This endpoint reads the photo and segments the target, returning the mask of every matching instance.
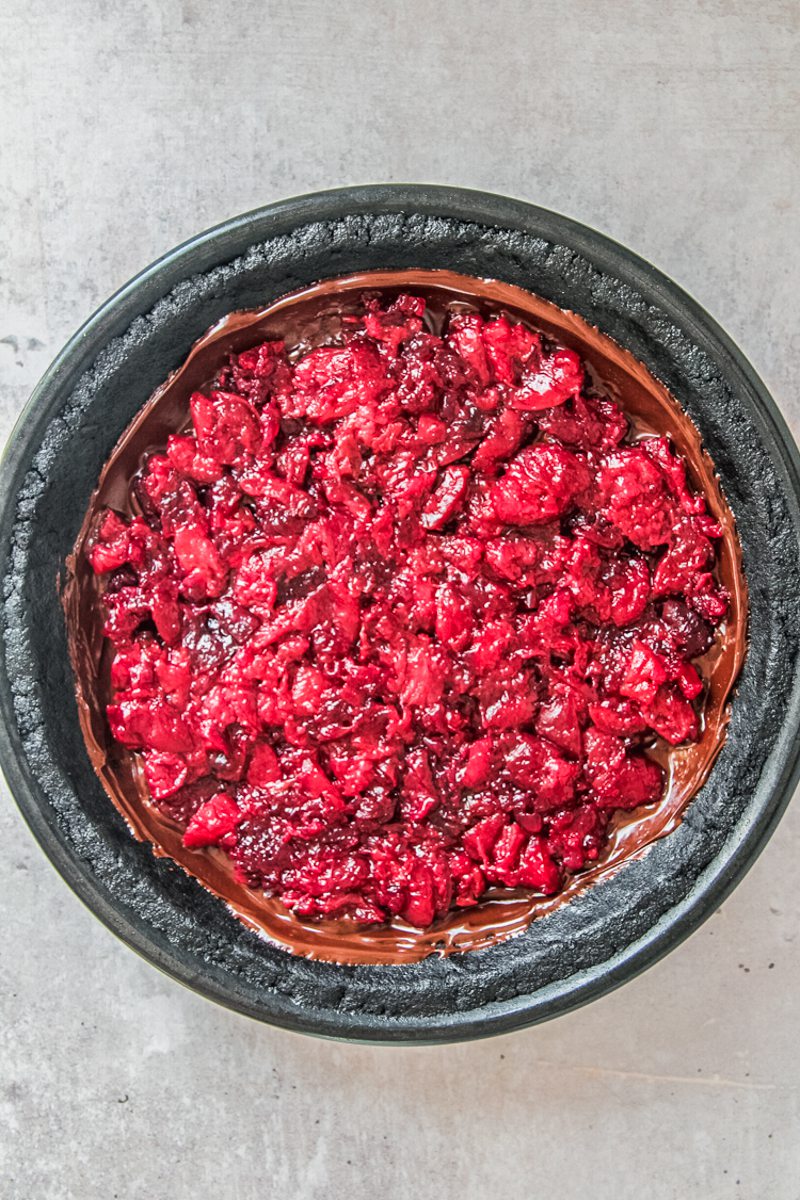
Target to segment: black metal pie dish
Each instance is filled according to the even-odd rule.
[[[4,583],[0,651],[0,760],[12,791],[35,836],[66,881],[100,919],[149,961],[206,996],[253,1017],[301,1032],[351,1039],[396,1042],[452,1041],[503,1032],[553,1017],[610,990],[651,964],[686,937],[720,902],[750,866],[772,832],[797,780],[800,718],[800,458],[782,419],[752,367],[710,317],[671,281],[626,250],[593,231],[546,210],[491,195],[436,187],[374,186],[328,192],[278,203],[223,224],[180,247],[143,272],[103,306],[70,341],[39,384],[11,439],[0,480],[0,574]],[[78,720],[57,585],[106,457],[133,416],[212,323],[233,310],[255,308],[311,282],[351,273],[410,267],[440,268],[516,284],[578,313],[633,353],[669,388],[698,426],[736,518],[750,594],[750,643],[733,706],[728,738],[708,780],[687,808],[679,828],[615,874],[510,940],[483,950],[404,965],[346,966],[297,958],[250,931],[196,881],[132,836],[91,768]]]

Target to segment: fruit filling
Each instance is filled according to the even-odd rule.
[[[700,665],[728,611],[728,598],[714,572],[720,530],[667,437],[642,435],[591,374],[579,354],[506,315],[451,306],[444,320],[433,321],[421,296],[371,293],[328,344],[300,350],[273,339],[231,355],[211,386],[190,396],[190,424],[148,455],[131,484],[127,514],[105,509],[94,528],[89,562],[102,581],[106,636],[112,643],[110,729],[118,744],[139,756],[152,805],[181,829],[185,848],[228,856],[236,880],[279,901],[298,916],[379,925],[398,919],[420,928],[509,888],[551,896],[602,853],[615,812],[655,803],[664,795],[665,774],[652,752],[699,739],[705,686]]]

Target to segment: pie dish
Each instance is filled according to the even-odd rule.
[[[796,771],[797,645],[791,614],[798,578],[797,466],[795,449],[763,387],[721,331],[689,298],[650,267],[600,236],[544,211],[503,199],[445,189],[369,187],[290,201],[228,223],[171,254],[116,296],[70,344],[42,382],[11,443],[3,483],[4,654],[1,696],[6,725],[3,764],[22,809],[54,863],[100,917],[147,957],[205,994],[255,1016],[309,1032],[387,1040],[438,1040],[476,1036],[544,1019],[611,988],[677,943],[720,899],[754,858],[783,808]],[[149,395],[182,363],[198,338],[229,313],[264,307],[288,293],[344,276],[413,270],[453,272],[539,296],[626,352],[677,399],[711,456],[738,530],[750,594],[749,646],[730,711],[729,735],[674,831],[511,939],[463,954],[398,962],[311,961],[275,946],[243,925],[182,870],[133,840],[109,802],[87,758],[71,690],[71,674],[55,579],[75,542],[98,477],[116,442]],[[741,654],[721,703],[727,703]]]

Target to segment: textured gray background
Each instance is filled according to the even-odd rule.
[[[114,288],[172,245],[220,219],[282,196],[343,183],[389,180],[448,182],[521,196],[593,224],[656,262],[707,306],[747,352],[798,433],[800,145],[799,4],[710,0],[704,3],[363,1],[217,4],[215,0],[3,0],[0,17],[0,435],[6,435],[40,373],[70,333]],[[217,1189],[232,1200],[403,1197],[561,1196],[795,1200],[800,1194],[798,1107],[800,1048],[795,1027],[800,911],[797,871],[800,807],[793,806],[758,864],[719,913],[665,961],[612,996],[547,1026],[475,1045],[407,1050],[335,1046],[260,1027],[189,994],[134,957],[90,916],[47,865],[4,790],[0,804],[0,1195],[11,1200],[203,1197]]]

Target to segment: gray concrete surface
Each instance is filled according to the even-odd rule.
[[[277,197],[348,182],[403,180],[450,182],[514,194],[571,214],[635,248],[681,282],[724,323],[761,372],[797,432],[800,426],[797,384],[800,184],[799,4],[732,0],[633,2],[289,2],[183,0],[6,0],[0,7],[0,433],[6,434],[40,373],[69,334],[104,297],[155,256],[213,222]],[[800,980],[799,805],[794,805],[758,864],[718,914],[668,959],[612,996],[542,1028],[479,1044],[414,1051],[322,1044],[251,1024],[184,991],[132,955],[95,921],[48,866],[4,791],[0,800],[0,1195],[11,1200],[226,1197],[232,1200],[516,1197],[795,1200],[800,1194],[796,996]]]

